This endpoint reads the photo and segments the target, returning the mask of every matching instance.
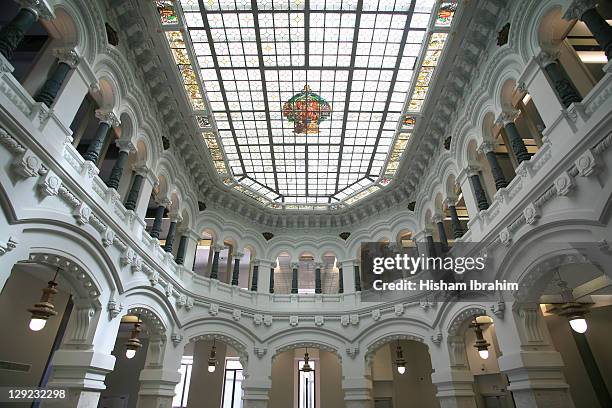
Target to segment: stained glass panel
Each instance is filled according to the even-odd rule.
[[[457,9],[457,1],[443,1],[440,6],[436,18],[436,27],[449,27],[451,24],[455,13]]]
[[[170,0],[157,0],[155,1],[157,8],[158,12],[160,16],[161,23],[164,25],[176,24],[178,23],[178,19],[175,8],[174,1]]]

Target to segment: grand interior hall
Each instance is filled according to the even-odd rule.
[[[0,407],[119,408],[612,408],[612,151],[612,0],[0,0],[0,323]]]

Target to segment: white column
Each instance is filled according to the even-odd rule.
[[[352,259],[350,260],[345,260],[337,262],[343,271],[343,276],[344,292],[345,294],[350,293],[355,293],[355,275],[354,268],[356,261]]]
[[[464,199],[470,221],[474,220],[479,212],[478,206],[475,197],[475,193],[471,184],[469,177],[472,173],[472,169],[468,168],[464,168],[457,177],[457,182],[461,189]]]
[[[371,369],[366,363],[365,359],[361,353],[350,355],[343,353],[342,360],[342,386],[344,393],[344,400],[347,408],[374,408],[372,392],[372,388]]]
[[[270,285],[270,278],[272,271],[270,270],[276,267],[276,260],[272,261],[273,260],[260,260],[259,266],[258,279],[258,292],[263,293],[269,293]]]
[[[503,355],[498,359],[500,370],[506,374],[510,383],[508,390],[512,392],[516,408],[546,408],[550,407],[567,408],[575,408],[569,392],[569,387],[563,375],[564,364],[560,354],[553,347],[548,330],[544,321],[538,303],[515,304],[510,313],[506,312],[505,317],[496,321],[496,333]]]
[[[152,170],[147,167],[143,165],[141,165],[134,168],[135,173],[143,176],[143,183],[141,187],[135,211],[137,218],[144,221],[149,201],[154,187],[155,187],[159,184],[157,177],[153,174]]]
[[[271,381],[271,357],[265,354],[260,358],[254,353],[249,355],[248,366],[244,372],[245,378],[242,385],[243,395],[243,408],[268,408],[269,404],[269,395],[272,384]]]
[[[104,377],[114,369],[115,357],[111,355],[121,319],[116,313],[113,318],[106,310],[94,310],[90,304],[77,300],[71,314],[63,345],[53,354],[52,363],[52,374],[47,384],[48,388],[58,388],[67,390],[67,399],[62,401],[62,407],[69,408],[83,408],[96,407],[98,403],[100,392],[105,389]],[[53,400],[42,400],[41,406],[55,407]]]
[[[449,338],[447,342],[442,342],[438,345],[431,344],[429,347],[433,371],[432,376],[432,384],[437,387],[437,397],[441,408],[477,408],[475,396],[473,389],[474,378],[468,366],[465,350],[465,341],[463,336],[454,336]]]
[[[185,259],[183,264],[187,269],[191,271],[194,262],[196,249],[199,241],[201,237],[195,230],[187,229],[177,234],[177,240],[180,241],[180,236],[182,235],[187,236],[187,243],[185,255]]]
[[[158,334],[150,338],[145,365],[140,374],[140,388],[138,396],[137,408],[172,408],[172,400],[175,394],[175,388],[180,380],[179,370],[185,345],[183,341],[175,343]]]

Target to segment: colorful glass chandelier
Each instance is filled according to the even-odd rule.
[[[327,101],[317,94],[312,92],[309,86],[305,85],[302,91],[291,97],[288,101],[284,103],[282,113],[284,117],[294,124],[294,133],[299,134],[319,134],[319,124],[330,117],[331,111],[331,106]]]

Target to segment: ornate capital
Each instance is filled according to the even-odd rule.
[[[221,244],[214,244],[212,247],[214,252],[220,252],[224,250],[226,248],[225,245]]]
[[[253,260],[253,266],[259,266],[262,261],[258,259],[254,259],[256,260]]]
[[[475,175],[479,175],[480,168],[478,166],[474,165],[469,165],[465,170],[467,176],[470,177],[474,176]]]
[[[448,196],[443,200],[443,204],[447,206],[447,207],[454,206],[457,200],[457,197],[452,196]]]
[[[128,153],[132,153],[136,151],[136,149],[134,145],[131,141],[127,140],[117,140],[115,143],[119,150],[120,151],[124,151]]]
[[[582,15],[588,10],[595,8],[597,4],[597,0],[574,0],[568,7],[564,14],[563,14],[562,18],[566,20],[570,20],[581,19]]]
[[[542,50],[536,57],[537,62],[539,63],[542,68],[544,68],[549,65],[553,63],[556,63],[559,56],[559,51],[548,51]]]
[[[46,0],[16,0],[22,6],[20,7],[28,9],[35,13],[38,18],[49,20],[55,17],[53,10]]]
[[[482,154],[486,154],[486,153],[494,151],[494,143],[489,141],[483,141],[478,148],[478,152]]]
[[[514,111],[505,111],[501,113],[498,117],[496,121],[496,123],[506,126],[507,124],[514,123],[514,120],[519,116],[520,112],[516,110],[512,110]]]
[[[238,260],[242,258],[244,255],[244,253],[238,252],[234,253],[233,256],[234,260],[238,259]]]
[[[161,197],[157,199],[157,202],[158,206],[167,208],[171,206],[172,205],[172,201],[169,198],[165,197]]]
[[[443,221],[443,216],[441,214],[437,213],[435,213],[431,218],[432,222],[437,224],[438,223]]]
[[[321,269],[323,267],[323,263],[321,262],[315,262],[314,265],[315,269]]]
[[[120,125],[120,121],[119,120],[113,112],[107,112],[100,110],[96,110],[95,114],[96,118],[98,118],[101,123],[106,123],[110,126],[115,127]]]
[[[172,213],[174,214],[170,214],[170,221],[173,222],[179,223],[183,221],[183,217],[180,214],[176,213]]]
[[[74,49],[53,49],[53,54],[59,61],[68,65],[72,68],[76,67],[80,61],[80,57]]]
[[[299,262],[291,262],[291,264],[290,265],[292,270],[295,269],[299,269]]]

